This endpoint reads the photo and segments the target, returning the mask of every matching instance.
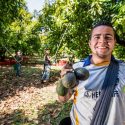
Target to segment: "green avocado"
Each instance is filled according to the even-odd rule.
[[[75,72],[69,72],[63,76],[62,81],[63,86],[67,88],[73,88],[76,84],[76,77],[74,73]]]
[[[75,75],[77,80],[83,80],[83,81],[87,79],[88,79],[89,75],[89,71],[86,69],[82,67],[83,68],[76,68],[74,71]]]
[[[68,92],[68,88],[65,88],[63,85],[61,80],[60,80],[56,82],[57,86],[56,85],[56,90],[57,94],[61,96],[65,96]]]

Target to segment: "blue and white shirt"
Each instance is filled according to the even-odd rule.
[[[73,67],[74,69],[79,67],[83,67],[84,65],[84,63],[89,63],[85,67],[89,72],[90,75],[88,79],[84,81],[79,81],[79,83],[77,87],[75,89],[73,104],[70,114],[72,125],[90,125],[93,113],[93,110],[98,99],[100,94],[101,90],[105,77],[108,67],[109,63],[105,63],[97,65],[91,64],[92,63],[88,60],[84,60],[84,61],[74,64]],[[106,118],[105,125],[125,125],[125,63],[121,62],[119,62],[119,72],[118,76],[119,80],[115,88],[113,97],[112,98],[109,109],[108,114]]]

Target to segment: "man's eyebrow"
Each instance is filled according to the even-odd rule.
[[[104,34],[107,36],[114,36],[112,34],[106,33],[108,34]],[[101,36],[101,34],[95,34],[92,36]]]
[[[102,34],[93,34],[95,35],[91,35],[94,36],[100,36]]]
[[[104,34],[106,35],[113,36],[112,34]]]

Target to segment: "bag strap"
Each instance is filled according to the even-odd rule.
[[[95,107],[95,109],[92,120],[90,125],[104,125],[105,120],[108,112],[112,96],[113,96],[114,89],[118,79],[118,75],[119,65],[118,61],[112,56],[111,61],[108,67],[108,69],[106,73],[105,79],[102,87],[101,93],[99,99],[96,104]]]

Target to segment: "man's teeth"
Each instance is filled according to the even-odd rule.
[[[101,49],[103,48],[107,48],[105,47],[97,47]]]

